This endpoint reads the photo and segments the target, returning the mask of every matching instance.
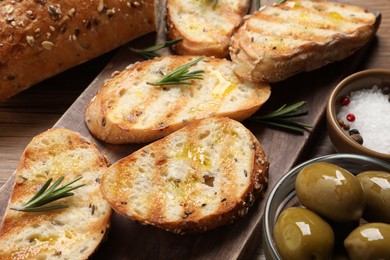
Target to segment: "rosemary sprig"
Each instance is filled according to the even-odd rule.
[[[283,3],[287,1],[288,0],[277,0],[274,4],[274,5],[278,5]]]
[[[256,0],[256,10],[259,10],[261,6],[261,0]]]
[[[72,187],[71,185],[83,177],[80,177],[58,188],[57,188],[61,183],[64,179],[63,175],[56,181],[55,181],[51,187],[49,187],[53,179],[51,177],[40,189],[27,203],[22,206],[15,206],[10,208],[13,210],[28,212],[37,212],[53,210],[62,209],[68,207],[68,205],[59,204],[57,205],[43,206],[49,203],[60,199],[74,195],[71,191],[86,185],[84,184]]]
[[[129,51],[130,50],[139,54],[144,58],[147,59],[152,59],[161,55],[156,52],[157,51],[166,47],[169,47],[182,41],[182,39],[181,38],[173,40],[169,41],[168,41],[158,44],[142,49],[140,49],[129,47]]]
[[[299,134],[303,134],[305,130],[309,130],[307,129],[312,127],[311,126],[291,119],[292,118],[303,116],[308,114],[307,110],[299,110],[306,102],[302,101],[289,106],[284,105],[275,111],[274,111],[262,116],[250,117],[249,120],[260,123],[269,125],[286,130]]]
[[[187,80],[196,79],[203,79],[203,78],[202,74],[206,71],[202,70],[197,70],[189,72],[189,68],[197,63],[205,57],[202,56],[198,58],[175,69],[160,79],[154,82],[149,82],[146,84],[155,85],[192,85],[192,82],[191,82]]]

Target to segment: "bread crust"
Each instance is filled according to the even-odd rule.
[[[267,186],[269,162],[260,144],[253,134],[240,123],[228,118],[219,118],[213,117],[194,122],[172,134],[146,146],[110,166],[102,178],[102,190],[105,197],[115,211],[135,221],[145,224],[155,226],[179,234],[201,232],[219,227],[228,224],[245,215],[256,199],[260,199]],[[218,142],[208,143],[207,137],[211,139],[218,137]],[[200,160],[199,150],[205,156]],[[235,151],[239,145],[241,151]],[[214,149],[222,149],[218,153]]]
[[[269,85],[264,83],[253,83],[237,78],[233,72],[231,62],[226,60],[211,58],[205,58],[189,70],[205,70],[204,79],[193,81],[193,85],[163,86],[152,86],[146,83],[152,82],[160,78],[164,74],[198,57],[195,56],[164,56],[156,59],[137,63],[109,79],[96,96],[92,98],[85,112],[85,119],[87,127],[95,137],[109,143],[137,143],[153,141],[166,135],[196,120],[212,116],[227,116],[236,120],[240,121],[255,113],[264,102],[269,98],[271,90]]]
[[[212,56],[220,58],[227,58],[229,55],[229,46],[231,37],[241,23],[243,17],[248,11],[251,2],[247,0],[223,1],[217,1],[216,5],[212,6],[211,1],[193,1],[167,0],[167,23],[168,37],[171,39],[183,39],[183,41],[173,46],[173,50],[178,54],[183,55],[199,55]]]
[[[155,19],[154,0],[145,0],[133,2],[110,0],[95,0],[87,1],[69,0],[65,1],[59,0],[12,1],[6,0],[0,2],[0,100],[4,100],[33,85],[62,71],[91,59],[122,45],[135,38],[156,30]]]
[[[22,155],[17,168],[14,186],[1,226],[0,235],[0,259],[37,259],[42,258],[87,259],[96,249],[103,239],[109,227],[112,210],[102,196],[100,189],[100,179],[103,171],[108,165],[106,158],[98,152],[96,146],[77,133],[64,129],[51,129],[35,137],[26,148]],[[86,185],[73,191],[74,195],[52,204],[65,204],[70,207],[64,209],[34,213],[11,210],[9,206],[22,205],[37,192],[38,188],[51,177],[55,182],[61,176],[65,177],[63,185],[78,177],[82,177],[78,184],[84,183]]]
[[[266,6],[250,16],[246,17],[244,23],[233,37],[230,49],[230,55],[236,66],[235,73],[242,78],[254,81],[279,82],[300,72],[314,70],[330,63],[344,59],[366,44],[372,37],[374,33],[375,16],[362,8],[341,3],[303,0],[304,1],[288,1],[282,4],[274,6]]]

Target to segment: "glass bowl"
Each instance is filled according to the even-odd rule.
[[[297,175],[300,171],[300,170],[306,166],[316,162],[325,162],[334,164],[344,168],[355,175],[363,171],[374,170],[390,172],[390,163],[379,159],[362,155],[352,154],[334,154],[320,157],[306,161],[295,167],[285,174],[275,185],[267,199],[264,210],[262,226],[263,244],[264,252],[266,259],[282,259],[279,255],[273,240],[273,228],[282,210],[288,207],[300,205],[295,192],[295,182]]]
[[[340,153],[349,153],[366,155],[390,162],[390,154],[386,154],[381,152],[375,151],[357,143],[356,141],[352,140],[345,130],[343,130],[338,121],[337,115],[341,102],[340,100],[352,91],[354,91],[372,87],[375,85],[381,88],[390,86],[390,70],[384,69],[371,69],[358,72],[351,75],[340,82],[331,92],[327,104],[326,110],[327,126],[330,139],[336,151]]]

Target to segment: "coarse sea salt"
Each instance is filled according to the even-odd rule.
[[[337,117],[350,125],[350,129],[357,129],[363,138],[363,146],[375,151],[386,154],[390,154],[390,107],[389,96],[382,93],[381,89],[376,86],[371,87],[373,88],[369,88],[351,92],[349,96],[350,102],[348,105],[340,107]],[[351,122],[347,120],[347,115],[352,113],[355,117],[355,121]]]

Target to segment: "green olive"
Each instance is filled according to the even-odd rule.
[[[273,234],[274,240],[279,253],[282,257],[282,259],[315,259],[319,260],[324,259],[331,259],[334,245],[334,234],[332,229],[329,224],[316,214],[308,209],[296,207],[293,207],[283,210],[275,224]]]
[[[371,223],[362,225],[357,228],[345,239],[344,244],[350,258],[354,260],[365,259],[390,259],[390,225],[383,223]]]
[[[370,222],[384,222],[390,224],[390,173],[382,171],[368,171],[358,174],[357,177],[358,181],[361,183],[367,199],[366,203],[366,207],[363,213],[363,218]]]
[[[323,162],[317,162],[305,167],[298,173],[295,184],[296,192],[301,204],[327,219],[337,222],[343,222],[360,219],[362,215],[365,205],[365,195],[359,182],[355,176],[346,170],[336,165]]]

